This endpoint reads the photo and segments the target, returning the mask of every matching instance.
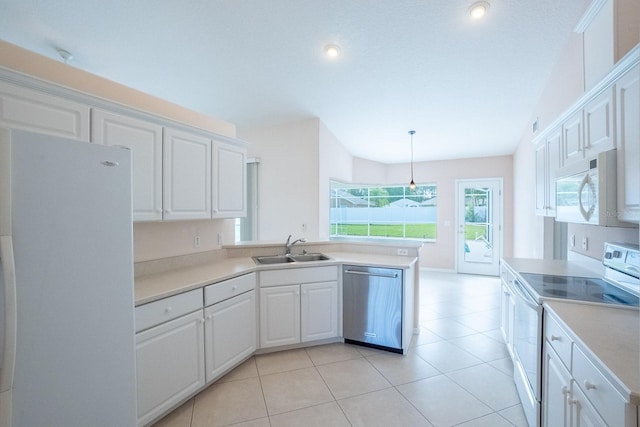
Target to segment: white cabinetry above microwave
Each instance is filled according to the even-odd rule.
[[[617,178],[607,177],[613,184],[609,197],[618,200],[608,201],[612,207],[608,212],[615,219],[626,222],[636,223],[640,222],[640,195],[637,190],[640,174],[640,119],[640,65],[640,44],[625,56],[608,75],[538,135],[534,138],[535,150],[535,194],[536,198],[535,209],[537,215],[552,216],[557,217],[557,207],[556,180],[560,175],[566,176],[566,171],[595,158],[601,153],[617,149]],[[555,150],[555,144],[559,144],[559,154]],[[560,157],[556,168],[556,155]],[[624,226],[618,222],[615,226]]]
[[[618,162],[618,206],[619,218],[624,221],[640,223],[640,192],[638,186],[640,180],[640,65],[636,65],[616,82],[617,124]]]

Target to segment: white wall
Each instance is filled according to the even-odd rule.
[[[318,195],[319,217],[319,231],[318,240],[328,240],[330,236],[329,217],[330,195],[330,180],[334,179],[348,182],[352,181],[353,157],[344,147],[327,127],[320,120],[319,127],[319,191]]]
[[[513,157],[514,179],[514,215],[513,256],[527,258],[550,258],[554,255],[548,251],[545,255],[545,239],[553,239],[553,221],[540,216],[535,215],[535,199],[534,195],[535,183],[535,148],[532,141],[535,136],[531,130],[531,126],[527,126]],[[583,93],[584,85],[582,55],[582,37],[578,34],[572,34],[550,75],[544,90],[529,121],[532,125],[537,118],[539,125],[539,131],[543,130],[577,100]],[[554,247],[547,241],[547,248]]]
[[[503,177],[503,221],[504,239],[503,254],[508,257],[512,256],[513,246],[513,161],[512,156],[498,156],[494,157],[461,159],[427,162],[418,162],[414,164],[414,180],[418,183],[436,183],[438,192],[437,211],[437,241],[432,243],[425,243],[421,253],[421,267],[426,267],[451,270],[455,269],[455,246],[456,242],[455,225],[455,183],[457,179],[493,178]],[[371,162],[358,160],[354,165],[353,175],[356,182],[376,183],[392,185],[397,184],[407,184],[410,179],[410,164],[375,165]],[[380,174],[377,179],[373,172]]]
[[[290,233],[296,238],[302,237],[312,240],[319,240],[319,119],[313,118],[306,120],[272,126],[238,130],[238,138],[249,142],[248,157],[260,157],[258,193],[258,239],[265,241],[285,241]]]

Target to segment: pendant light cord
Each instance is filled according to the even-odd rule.
[[[411,169],[411,179],[409,187],[413,190],[416,186],[413,178],[414,174],[413,169],[413,135],[417,132],[414,130],[410,130],[409,133],[411,137],[410,142],[411,140],[411,165],[410,163]]]

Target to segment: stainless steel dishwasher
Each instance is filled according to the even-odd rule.
[[[345,342],[373,347],[395,352],[402,353],[403,283],[402,270],[385,268],[348,265],[343,265],[343,333]]]

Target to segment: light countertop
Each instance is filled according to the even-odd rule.
[[[640,312],[636,309],[623,309],[609,306],[552,300],[544,302],[545,308],[550,310],[560,318],[579,340],[579,345],[584,349],[588,349],[591,354],[597,358],[601,369],[604,369],[610,378],[617,379],[624,389],[623,395],[628,398],[633,405],[640,405]]]
[[[556,299],[544,299],[544,307],[556,314],[577,339],[577,344],[594,357],[599,366],[627,399],[634,405],[640,405],[640,311],[638,307],[617,306]],[[590,267],[570,261],[509,258],[505,258],[504,262],[517,273],[532,273],[564,276],[601,277],[602,273]]]
[[[253,272],[266,270],[350,264],[363,265],[372,265],[393,268],[408,269],[417,262],[417,257],[405,256],[397,256],[351,252],[323,252],[332,260],[297,263],[291,263],[264,265],[257,265],[251,257],[230,257],[213,262],[178,268],[172,270],[135,277],[135,302],[136,306],[148,303],[163,298]]]
[[[516,273],[531,273],[552,275],[565,276],[590,277],[601,277],[604,272],[603,267],[598,271],[576,262],[557,260],[548,260],[519,258],[504,258],[504,260]]]

